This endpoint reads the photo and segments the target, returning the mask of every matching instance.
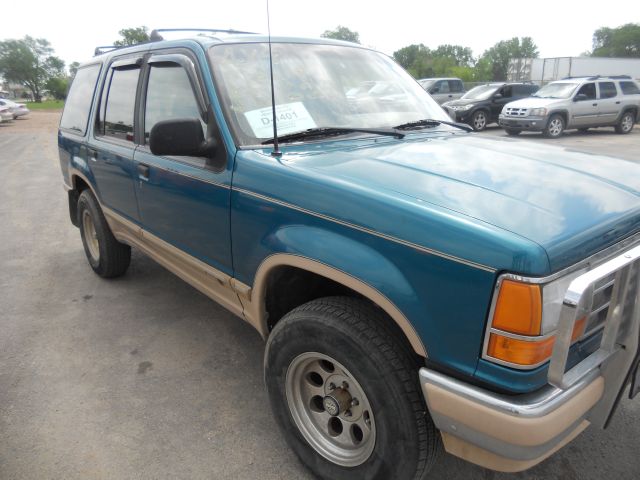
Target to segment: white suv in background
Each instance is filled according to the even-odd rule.
[[[640,86],[628,76],[611,76],[607,77],[593,76],[591,77],[567,78],[547,84],[530,97],[506,104],[499,117],[499,125],[510,135],[517,135],[524,131],[538,131],[551,138],[557,138],[567,129],[586,130],[591,127],[614,126],[616,133],[629,133],[633,128],[634,123],[639,119],[640,105]]]

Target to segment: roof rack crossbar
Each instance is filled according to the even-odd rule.
[[[115,50],[122,48],[124,48],[124,46],[108,45],[110,46],[101,46],[95,47],[94,52],[94,56],[95,56]]]
[[[155,29],[151,32],[150,37],[150,41],[160,41],[165,39],[158,32],[176,32],[180,31],[201,32],[223,33],[234,34],[256,34],[256,32],[241,31],[237,30],[229,29],[222,29],[200,28],[173,28],[169,29]]]

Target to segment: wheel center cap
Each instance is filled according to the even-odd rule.
[[[323,405],[326,412],[335,417],[347,411],[351,405],[352,398],[349,392],[342,388],[336,388],[323,398]]]

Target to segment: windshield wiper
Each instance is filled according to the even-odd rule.
[[[337,136],[356,132],[369,133],[381,135],[392,136],[396,138],[403,138],[405,134],[394,129],[376,128],[361,128],[339,127],[318,127],[283,135],[278,137],[278,142],[286,142],[311,138],[318,137]],[[262,142],[263,145],[272,144],[275,139],[269,139]]]
[[[394,129],[401,130],[415,130],[423,128],[434,127],[442,124],[450,126],[461,129],[468,132],[472,132],[473,128],[468,125],[456,122],[451,122],[442,120],[430,119],[417,120],[419,121],[410,122],[393,127]]]

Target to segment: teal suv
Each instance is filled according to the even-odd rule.
[[[79,228],[88,262],[97,275],[108,278],[125,274],[134,246],[254,327],[266,339],[265,380],[273,414],[292,449],[319,479],[424,479],[441,450],[490,469],[520,471],[541,462],[590,426],[605,427],[624,393],[637,394],[640,327],[640,164],[505,138],[483,138],[454,123],[421,86],[387,56],[357,45],[324,39],[272,38],[273,104],[268,37],[241,33],[205,32],[190,39],[151,42],[98,55],[80,67],[69,92],[58,135],[61,168],[73,225]]]

